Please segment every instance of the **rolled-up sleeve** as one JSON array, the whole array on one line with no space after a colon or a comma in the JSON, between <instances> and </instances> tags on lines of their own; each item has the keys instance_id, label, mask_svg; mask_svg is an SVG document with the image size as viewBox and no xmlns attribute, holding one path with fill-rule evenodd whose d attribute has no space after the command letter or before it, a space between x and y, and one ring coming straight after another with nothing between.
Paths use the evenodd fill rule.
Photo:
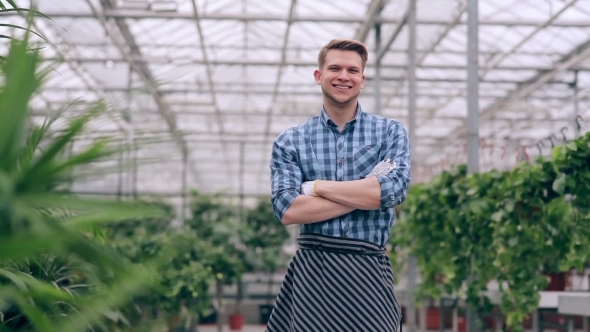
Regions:
<instances>
[{"instance_id":1,"label":"rolled-up sleeve","mask_svg":"<svg viewBox=\"0 0 590 332\"><path fill-rule=\"evenodd\" d=\"M401 124L397 122L390 126L384 148L385 154L383 159L389 159L395 161L397 166L389 175L378 178L381 188L381 209L391 208L404 202L406 197L407 191L411 177L410 146L407 132Z\"/></svg>"},{"instance_id":2,"label":"rolled-up sleeve","mask_svg":"<svg viewBox=\"0 0 590 332\"><path fill-rule=\"evenodd\" d=\"M270 163L271 177L271 188L272 194L271 199L275 216L280 221L287 210L299 194L300 196L300 191L302 180L302 174L298 162L298 154L287 131L277 137L273 144Z\"/></svg>"}]
</instances>

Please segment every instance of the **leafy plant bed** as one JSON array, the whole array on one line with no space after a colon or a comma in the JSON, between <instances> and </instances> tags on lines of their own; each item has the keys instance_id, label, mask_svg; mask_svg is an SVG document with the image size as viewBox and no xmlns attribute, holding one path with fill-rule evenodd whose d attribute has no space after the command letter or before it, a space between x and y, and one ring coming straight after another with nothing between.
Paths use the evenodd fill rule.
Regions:
<instances>
[{"instance_id":1,"label":"leafy plant bed","mask_svg":"<svg viewBox=\"0 0 590 332\"><path fill-rule=\"evenodd\" d=\"M468 174L465 164L444 172L429 182L412 186L400 210L401 217L391 233L391 259L394 266L404 263L403 258L410 253L415 255L420 270L422 282L418 292L418 299L439 298L443 295L456 294L467 299L470 306L479 311L490 311L493 307L490 300L484 295L489 281L494 280L499 283L502 296L499 306L509 329L522 330L522 322L537 308L541 289L564 289L563 274L573 269L582 270L590 264L590 132L565 145L555 147L550 158L540 158L534 163L521 163L513 170ZM552 284L547 276L554 276Z\"/></svg>"}]
</instances>

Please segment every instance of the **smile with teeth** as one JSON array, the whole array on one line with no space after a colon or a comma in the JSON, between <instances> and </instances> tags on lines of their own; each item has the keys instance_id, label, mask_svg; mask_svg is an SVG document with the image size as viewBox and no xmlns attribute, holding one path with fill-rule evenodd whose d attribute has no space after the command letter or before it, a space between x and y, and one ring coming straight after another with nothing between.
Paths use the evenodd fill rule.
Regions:
<instances>
[{"instance_id":1,"label":"smile with teeth","mask_svg":"<svg viewBox=\"0 0 590 332\"><path fill-rule=\"evenodd\" d=\"M344 91L350 89L352 88L350 86L340 85L333 85L336 89Z\"/></svg>"}]
</instances>

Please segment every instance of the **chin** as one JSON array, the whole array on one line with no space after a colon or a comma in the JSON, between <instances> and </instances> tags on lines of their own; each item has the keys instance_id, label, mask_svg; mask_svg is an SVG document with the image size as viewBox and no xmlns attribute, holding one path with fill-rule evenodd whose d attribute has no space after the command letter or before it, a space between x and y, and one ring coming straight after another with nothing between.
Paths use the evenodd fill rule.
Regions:
<instances>
[{"instance_id":1,"label":"chin","mask_svg":"<svg viewBox=\"0 0 590 332\"><path fill-rule=\"evenodd\" d=\"M336 97L332 95L328 94L325 94L326 97L335 104L341 106L346 106L352 103L356 103L356 100L357 96L343 97Z\"/></svg>"},{"instance_id":2,"label":"chin","mask_svg":"<svg viewBox=\"0 0 590 332\"><path fill-rule=\"evenodd\" d=\"M341 96L335 95L327 91L322 87L323 96L327 99L332 103L338 106L347 106L351 104L356 104L359 93L353 95L347 96Z\"/></svg>"}]
</instances>

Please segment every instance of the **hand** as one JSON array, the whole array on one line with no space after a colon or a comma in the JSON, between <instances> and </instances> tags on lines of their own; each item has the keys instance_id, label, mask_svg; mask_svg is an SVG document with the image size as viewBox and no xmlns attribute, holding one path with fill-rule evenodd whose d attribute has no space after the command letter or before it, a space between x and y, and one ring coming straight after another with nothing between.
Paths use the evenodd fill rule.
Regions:
<instances>
[{"instance_id":1,"label":"hand","mask_svg":"<svg viewBox=\"0 0 590 332\"><path fill-rule=\"evenodd\" d=\"M305 181L307 182L303 182L301 186L301 193L302 195L317 196L315 193L314 189L315 181Z\"/></svg>"},{"instance_id":2,"label":"hand","mask_svg":"<svg viewBox=\"0 0 590 332\"><path fill-rule=\"evenodd\" d=\"M373 169L366 177L367 178L384 176L388 174L397 167L395 161L391 161L387 158L386 160L379 162Z\"/></svg>"}]
</instances>

